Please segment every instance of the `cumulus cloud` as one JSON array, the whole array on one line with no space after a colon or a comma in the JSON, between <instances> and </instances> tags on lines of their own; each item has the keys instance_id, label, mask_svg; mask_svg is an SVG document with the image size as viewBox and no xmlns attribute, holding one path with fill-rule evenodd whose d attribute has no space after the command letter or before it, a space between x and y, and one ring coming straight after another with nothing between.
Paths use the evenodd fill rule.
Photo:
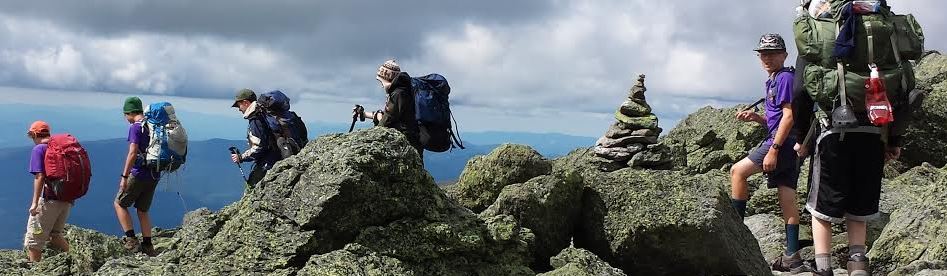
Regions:
<instances>
[{"instance_id":1,"label":"cumulus cloud","mask_svg":"<svg viewBox=\"0 0 947 276\"><path fill-rule=\"evenodd\" d=\"M415 75L437 72L446 75L453 86L452 104L501 114L563 116L576 112L605 116L619 104L638 73L648 74L649 99L666 124L704 105L726 105L759 97L764 75L752 50L760 34L777 31L791 40L794 2L750 1L736 5L729 1L656 1L634 0L572 1L382 1L183 1L134 1L102 0L76 1L0 1L0 86L229 99L236 88L248 87L260 90L279 89L306 101L357 102L384 101L373 75L381 60L397 57L405 70ZM947 8L947 2L930 0L889 1L899 12L914 12L928 31L928 48L939 49L945 40L935 32L947 23L937 12Z\"/></svg>"}]
</instances>

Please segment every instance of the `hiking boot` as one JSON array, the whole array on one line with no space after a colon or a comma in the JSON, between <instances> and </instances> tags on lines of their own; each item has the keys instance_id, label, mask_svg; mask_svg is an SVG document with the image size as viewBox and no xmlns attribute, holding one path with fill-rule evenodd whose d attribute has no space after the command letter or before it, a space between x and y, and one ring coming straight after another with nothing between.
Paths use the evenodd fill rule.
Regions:
<instances>
[{"instance_id":1,"label":"hiking boot","mask_svg":"<svg viewBox=\"0 0 947 276\"><path fill-rule=\"evenodd\" d=\"M142 244L141 247L141 252L149 256L150 257L156 257L158 254L154 248L155 247L151 244Z\"/></svg>"},{"instance_id":2,"label":"hiking boot","mask_svg":"<svg viewBox=\"0 0 947 276\"><path fill-rule=\"evenodd\" d=\"M808 267L804 265L803 261L800 256L798 250L797 252L789 256L782 255L774 259L771 263L771 268L773 271L788 272L792 274L797 274L803 272L807 272L812 271Z\"/></svg>"},{"instance_id":3,"label":"hiking boot","mask_svg":"<svg viewBox=\"0 0 947 276\"><path fill-rule=\"evenodd\" d=\"M850 257L847 263L847 270L850 276L870 276L870 273L868 272L869 262L868 258L862 254L855 254Z\"/></svg>"},{"instance_id":4,"label":"hiking boot","mask_svg":"<svg viewBox=\"0 0 947 276\"><path fill-rule=\"evenodd\" d=\"M140 244L140 243L136 237L125 237L121 240L123 240L123 247L129 252L136 252Z\"/></svg>"}]
</instances>

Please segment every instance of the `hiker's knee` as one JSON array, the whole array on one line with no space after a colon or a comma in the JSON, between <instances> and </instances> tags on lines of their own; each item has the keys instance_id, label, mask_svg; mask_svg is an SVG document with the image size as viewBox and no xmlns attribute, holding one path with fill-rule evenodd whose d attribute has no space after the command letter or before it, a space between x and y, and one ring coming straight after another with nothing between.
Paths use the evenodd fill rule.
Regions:
<instances>
[{"instance_id":1,"label":"hiker's knee","mask_svg":"<svg viewBox=\"0 0 947 276\"><path fill-rule=\"evenodd\" d=\"M732 178L745 179L752 175L754 171L754 166L755 166L752 162L747 159L743 159L732 166L730 170L730 174Z\"/></svg>"}]
</instances>

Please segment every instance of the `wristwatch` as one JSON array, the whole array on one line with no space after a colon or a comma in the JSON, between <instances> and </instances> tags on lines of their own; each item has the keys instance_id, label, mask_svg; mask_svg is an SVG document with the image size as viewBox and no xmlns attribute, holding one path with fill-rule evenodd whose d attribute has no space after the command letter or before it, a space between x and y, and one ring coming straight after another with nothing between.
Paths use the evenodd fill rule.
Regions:
<instances>
[{"instance_id":1,"label":"wristwatch","mask_svg":"<svg viewBox=\"0 0 947 276\"><path fill-rule=\"evenodd\" d=\"M780 150L781 146L780 144L773 143L771 147L772 149L776 150Z\"/></svg>"}]
</instances>

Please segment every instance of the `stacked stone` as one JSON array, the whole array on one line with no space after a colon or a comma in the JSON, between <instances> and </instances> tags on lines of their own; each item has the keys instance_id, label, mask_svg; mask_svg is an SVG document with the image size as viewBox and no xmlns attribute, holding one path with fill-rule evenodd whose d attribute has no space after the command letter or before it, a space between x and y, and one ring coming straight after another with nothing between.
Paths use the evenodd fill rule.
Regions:
<instances>
[{"instance_id":1,"label":"stacked stone","mask_svg":"<svg viewBox=\"0 0 947 276\"><path fill-rule=\"evenodd\" d=\"M646 88L644 83L645 75L639 75L636 84L632 87L626 100L615 113L616 122L611 126L604 136L599 139L594 150L597 156L625 166L622 167L637 167L649 169L668 169L673 165L669 147L658 143L658 138L662 130L658 125L658 119L645 99Z\"/></svg>"}]
</instances>

